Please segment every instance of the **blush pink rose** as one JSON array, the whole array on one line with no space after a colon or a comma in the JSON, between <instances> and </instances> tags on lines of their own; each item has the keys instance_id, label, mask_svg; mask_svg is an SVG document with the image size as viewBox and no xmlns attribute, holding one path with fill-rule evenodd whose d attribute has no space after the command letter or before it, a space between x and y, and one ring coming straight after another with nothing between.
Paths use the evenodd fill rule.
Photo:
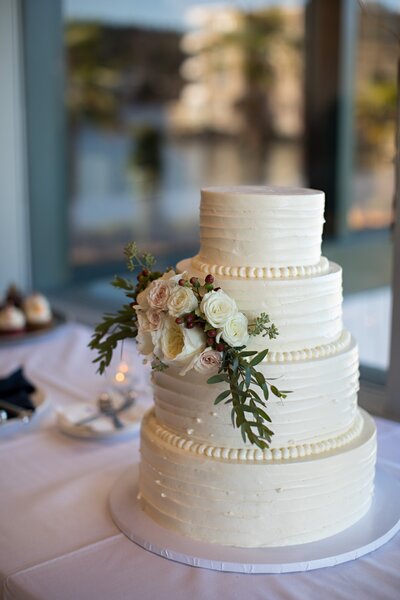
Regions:
<instances>
[{"instance_id":1,"label":"blush pink rose","mask_svg":"<svg viewBox=\"0 0 400 600\"><path fill-rule=\"evenodd\" d=\"M168 300L170 296L170 286L166 280L161 278L154 281L150 284L147 298L149 306L154 309L162 310L166 309Z\"/></svg>"},{"instance_id":2,"label":"blush pink rose","mask_svg":"<svg viewBox=\"0 0 400 600\"><path fill-rule=\"evenodd\" d=\"M209 374L209 375L218 371L221 365L222 359L221 353L217 351L210 348L207 348L198 356L194 364L194 369L199 372L205 374Z\"/></svg>"},{"instance_id":3,"label":"blush pink rose","mask_svg":"<svg viewBox=\"0 0 400 600\"><path fill-rule=\"evenodd\" d=\"M146 313L147 320L149 325L149 329L152 331L156 331L160 329L162 326L165 315L159 310L153 308L149 308Z\"/></svg>"}]
</instances>

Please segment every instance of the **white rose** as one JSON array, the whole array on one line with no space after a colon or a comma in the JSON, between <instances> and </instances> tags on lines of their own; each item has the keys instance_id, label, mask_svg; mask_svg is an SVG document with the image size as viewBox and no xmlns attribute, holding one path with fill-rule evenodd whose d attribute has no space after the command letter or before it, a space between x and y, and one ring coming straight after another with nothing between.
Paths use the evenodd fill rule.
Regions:
<instances>
[{"instance_id":1,"label":"white rose","mask_svg":"<svg viewBox=\"0 0 400 600\"><path fill-rule=\"evenodd\" d=\"M203 297L200 307L205 316L207 321L215 328L222 328L225 324L237 311L237 306L234 300L222 290L210 291Z\"/></svg>"},{"instance_id":2,"label":"white rose","mask_svg":"<svg viewBox=\"0 0 400 600\"><path fill-rule=\"evenodd\" d=\"M176 324L174 319L167 317L160 338L160 345L162 353L162 359L168 364L185 364L190 362L194 354L202 350L205 345L205 339L204 332L198 328L187 329L183 326Z\"/></svg>"},{"instance_id":3,"label":"white rose","mask_svg":"<svg viewBox=\"0 0 400 600\"><path fill-rule=\"evenodd\" d=\"M144 309L141 306L137 305L134 308L135 312L136 310L139 331L146 332L150 331L151 327L146 313Z\"/></svg>"},{"instance_id":4,"label":"white rose","mask_svg":"<svg viewBox=\"0 0 400 600\"><path fill-rule=\"evenodd\" d=\"M146 313L146 317L148 324L148 329L152 331L157 331L161 329L165 315L160 310L149 308Z\"/></svg>"},{"instance_id":5,"label":"white rose","mask_svg":"<svg viewBox=\"0 0 400 600\"><path fill-rule=\"evenodd\" d=\"M229 319L225 324L223 328L222 337L226 343L233 347L245 346L247 343L249 338L248 329L248 321L246 316L242 313L238 312Z\"/></svg>"},{"instance_id":6,"label":"white rose","mask_svg":"<svg viewBox=\"0 0 400 600\"><path fill-rule=\"evenodd\" d=\"M211 348L206 348L196 359L194 363L194 369L200 373L206 374L210 375L217 372L221 366L222 358L221 353Z\"/></svg>"},{"instance_id":7,"label":"white rose","mask_svg":"<svg viewBox=\"0 0 400 600\"><path fill-rule=\"evenodd\" d=\"M170 295L169 299L167 303L168 310L170 315L174 317L179 317L186 313L190 313L198 307L198 301L196 297L191 288L186 287L177 285L172 291Z\"/></svg>"}]
</instances>

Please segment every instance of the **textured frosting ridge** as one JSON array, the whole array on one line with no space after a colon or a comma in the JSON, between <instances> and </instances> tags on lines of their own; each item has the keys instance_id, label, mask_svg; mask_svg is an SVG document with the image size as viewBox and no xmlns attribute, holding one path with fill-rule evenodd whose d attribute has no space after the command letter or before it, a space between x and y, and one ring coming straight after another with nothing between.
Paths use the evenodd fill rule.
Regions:
<instances>
[{"instance_id":1,"label":"textured frosting ridge","mask_svg":"<svg viewBox=\"0 0 400 600\"><path fill-rule=\"evenodd\" d=\"M357 414L358 368L358 350L354 340L341 352L324 358L286 363L262 363L259 368L267 380L277 380L280 389L292 390L284 400L270 395L267 411L272 420L271 428L274 433L271 444L271 449L319 443L345 434L352 426ZM158 423L176 435L205 445L238 448L253 448L248 442L244 442L231 423L230 406L223 404L214 407L214 399L224 389L224 384L207 385L205 375L194 372L182 378L177 370L171 369L153 375L155 411Z\"/></svg>"},{"instance_id":2,"label":"textured frosting ridge","mask_svg":"<svg viewBox=\"0 0 400 600\"><path fill-rule=\"evenodd\" d=\"M184 448L175 446L160 438L149 426L149 416L144 419L141 436L140 495L143 509L161 525L193 538L219 544L250 547L290 545L309 542L332 535L348 527L361 518L369 508L372 500L376 444L376 435L373 420L362 411L362 426L360 434L344 446L320 454L286 460L256 460L245 462L239 458L228 459L199 455Z\"/></svg>"},{"instance_id":3,"label":"textured frosting ridge","mask_svg":"<svg viewBox=\"0 0 400 600\"><path fill-rule=\"evenodd\" d=\"M241 278L227 277L222 280L216 279L217 284L222 286L225 292L235 299L238 309L244 313L251 323L261 312L266 312L279 329L279 335L276 339L268 340L268 347L271 352L285 352L302 351L306 348L312 348L336 342L340 338L343 329L342 314L342 268L338 265L330 261L328 271L309 277L300 277L293 279L249 279L245 281ZM185 259L177 264L178 270L201 278L204 274L193 267L191 259ZM257 350L264 349L266 341L261 335L250 339L249 348Z\"/></svg>"},{"instance_id":4,"label":"textured frosting ridge","mask_svg":"<svg viewBox=\"0 0 400 600\"><path fill-rule=\"evenodd\" d=\"M212 265L228 265L232 267L239 267L243 265L243 257L247 257L245 267L268 267L281 268L295 266L307 266L319 264L321 254L321 244L323 224L324 198L323 192L298 188L291 188L259 186L261 187L215 188L206 188L201 191L200 218L200 257L203 262Z\"/></svg>"},{"instance_id":5,"label":"textured frosting ridge","mask_svg":"<svg viewBox=\"0 0 400 600\"><path fill-rule=\"evenodd\" d=\"M204 455L210 458L228 460L251 461L267 461L288 460L300 458L307 456L316 455L339 448L349 443L360 435L363 425L363 420L359 412L351 427L344 433L336 437L327 439L320 442L308 444L303 444L280 448L267 449L253 448L238 448L214 446L196 442L188 438L177 435L160 425L155 417L153 408L148 416L148 427L154 434L169 445L200 455Z\"/></svg>"},{"instance_id":6,"label":"textured frosting ridge","mask_svg":"<svg viewBox=\"0 0 400 600\"><path fill-rule=\"evenodd\" d=\"M329 260L325 257L321 257L320 261L315 265L305 266L279 267L251 267L239 266L221 265L217 264L211 265L202 261L200 256L198 255L192 258L192 263L193 267L206 274L210 273L214 275L225 277L236 277L248 279L258 278L259 279L275 279L305 277L326 273L329 269Z\"/></svg>"}]
</instances>

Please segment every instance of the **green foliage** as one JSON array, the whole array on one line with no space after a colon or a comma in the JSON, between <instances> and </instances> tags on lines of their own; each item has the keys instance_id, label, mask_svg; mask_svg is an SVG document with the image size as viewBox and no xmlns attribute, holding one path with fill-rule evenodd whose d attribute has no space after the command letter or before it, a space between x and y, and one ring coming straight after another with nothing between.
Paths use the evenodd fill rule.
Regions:
<instances>
[{"instance_id":1,"label":"green foliage","mask_svg":"<svg viewBox=\"0 0 400 600\"><path fill-rule=\"evenodd\" d=\"M139 268L142 270L137 283L116 275L111 285L122 290L131 303L125 305L116 313L106 313L101 322L96 327L89 345L90 349L97 351L97 357L92 361L98 364L98 372L102 375L111 362L113 353L119 342L128 339L135 339L138 333L137 316L134 307L138 294L146 288L149 283L161 276L160 272L150 270L155 263L155 259L151 254L140 252L135 242L126 245L124 249L128 270L132 272Z\"/></svg>"},{"instance_id":2,"label":"green foliage","mask_svg":"<svg viewBox=\"0 0 400 600\"><path fill-rule=\"evenodd\" d=\"M271 339L276 338L279 334L277 327L273 323L269 325L270 321L269 315L263 312L257 317L255 322L249 325L249 335L252 336L262 335L264 337L268 336L270 340Z\"/></svg>"},{"instance_id":3,"label":"green foliage","mask_svg":"<svg viewBox=\"0 0 400 600\"><path fill-rule=\"evenodd\" d=\"M151 270L154 265L156 261L154 256L148 253L142 252L139 251L136 242L130 242L125 246L124 250L124 254L127 262L127 266L128 270L132 272L139 268ZM161 272L159 275L161 276Z\"/></svg>"},{"instance_id":4,"label":"green foliage","mask_svg":"<svg viewBox=\"0 0 400 600\"><path fill-rule=\"evenodd\" d=\"M209 384L226 384L226 388L217 395L213 404L232 404L231 417L233 427L240 429L243 440L262 448L268 448L274 432L267 425L272 421L266 410L270 392L278 398L285 398L288 392L280 390L266 380L262 372L255 368L267 357L268 349L259 352L246 350L245 346L235 348L223 343L222 362L218 373L207 380ZM95 329L89 347L98 353L93 362L98 362L98 370L101 375L110 363L114 352L119 342L129 338L133 339L137 337L138 331L137 315L135 309L138 294L147 288L151 282L162 276L162 272L152 271L155 260L153 256L139 251L134 242L127 245L124 250L129 272L140 269L136 282L119 276L114 277L112 285L123 291L130 302L126 304L115 314L105 314L102 321ZM260 335L267 336L271 339L278 335L278 331L266 313L261 313L249 328L250 336ZM204 293L214 288L212 284L200 285L197 280L181 282L192 289L200 305ZM191 316L193 323L201 326L205 334L213 328L205 319L201 312L197 310L185 316ZM164 371L168 366L159 358L154 356L151 365L154 371Z\"/></svg>"},{"instance_id":5,"label":"green foliage","mask_svg":"<svg viewBox=\"0 0 400 600\"><path fill-rule=\"evenodd\" d=\"M263 374L255 368L260 363L264 360L268 352L268 348L260 352L252 351L247 351L242 347L240 348L229 348L223 352L222 364L217 375L211 377L206 381L210 384L229 383L229 389L223 391L216 397L214 404L224 403L232 405L231 418L233 427L240 429L244 442L248 441L262 449L269 446L274 432L265 423L270 423L271 419L266 411L269 394L269 390L276 396L284 399L289 392L280 391L266 380ZM262 320L265 325L265 316Z\"/></svg>"},{"instance_id":6,"label":"green foliage","mask_svg":"<svg viewBox=\"0 0 400 600\"><path fill-rule=\"evenodd\" d=\"M106 368L111 362L113 353L120 341L131 338L136 338L137 332L137 323L136 314L131 305L127 304L122 307L116 314L107 313L103 316L103 320L96 327L88 347L97 351L97 357L92 361L98 364L98 373L103 374Z\"/></svg>"}]
</instances>

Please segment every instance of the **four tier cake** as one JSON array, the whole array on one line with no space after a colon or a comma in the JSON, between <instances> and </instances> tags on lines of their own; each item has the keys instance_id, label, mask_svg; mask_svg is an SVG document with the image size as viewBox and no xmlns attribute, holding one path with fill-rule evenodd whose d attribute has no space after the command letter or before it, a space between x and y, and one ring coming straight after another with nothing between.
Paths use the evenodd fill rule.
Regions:
<instances>
[{"instance_id":1,"label":"four tier cake","mask_svg":"<svg viewBox=\"0 0 400 600\"><path fill-rule=\"evenodd\" d=\"M215 387L208 385L205 376L193 370L183 376L173 367L154 374L154 407L144 419L141 433L140 495L143 508L158 524L195 539L226 545L252 547L292 545L319 540L337 533L352 525L368 511L373 495L376 448L376 435L373 420L357 406L358 376L358 347L342 323L342 268L321 256L324 203L324 193L309 189L262 187L202 189L200 213L201 244L199 254L178 264L177 269L201 278L210 272L249 320L264 311L279 328L277 339L253 338L248 349L270 348L260 368L266 379L279 381L279 388L292 391L286 398L271 397L268 403L273 435L270 447L262 449L242 440L232 425L229 408L223 404L214 407Z\"/></svg>"}]
</instances>

